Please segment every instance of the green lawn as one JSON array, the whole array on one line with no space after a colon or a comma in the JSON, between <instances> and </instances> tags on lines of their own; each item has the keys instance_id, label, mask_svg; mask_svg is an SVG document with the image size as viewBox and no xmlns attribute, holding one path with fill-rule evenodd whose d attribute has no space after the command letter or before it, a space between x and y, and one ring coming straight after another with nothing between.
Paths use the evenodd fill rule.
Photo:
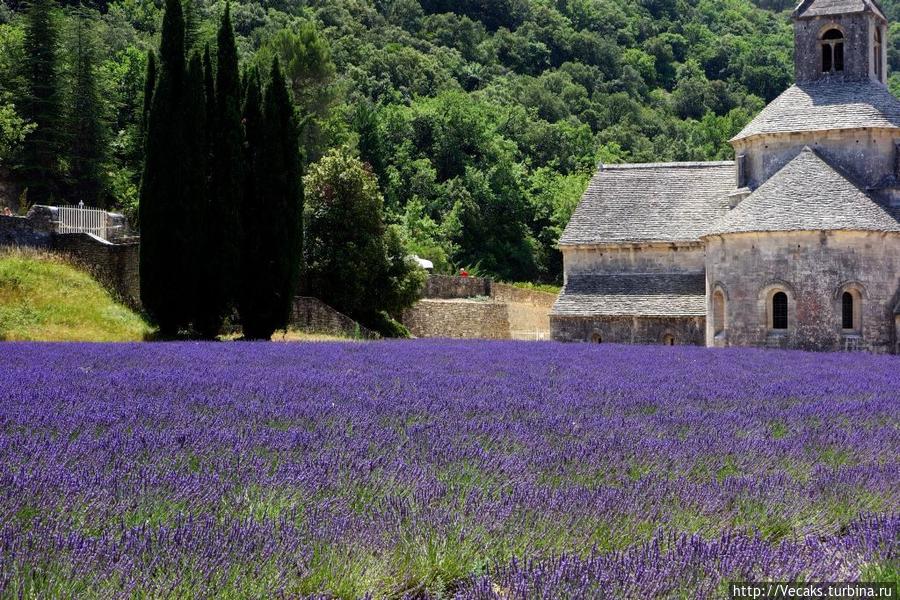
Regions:
<instances>
[{"instance_id":1,"label":"green lawn","mask_svg":"<svg viewBox=\"0 0 900 600\"><path fill-rule=\"evenodd\" d=\"M153 330L136 312L116 302L108 292L88 274L54 255L32 251L0 249L0 340L37 341L86 341L95 342L140 341Z\"/></svg>"}]
</instances>

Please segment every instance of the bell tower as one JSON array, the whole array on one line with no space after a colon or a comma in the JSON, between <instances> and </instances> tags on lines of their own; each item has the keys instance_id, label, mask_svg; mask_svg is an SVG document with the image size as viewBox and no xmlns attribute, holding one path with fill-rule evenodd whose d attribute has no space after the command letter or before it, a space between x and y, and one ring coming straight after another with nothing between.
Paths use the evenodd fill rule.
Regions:
<instances>
[{"instance_id":1,"label":"bell tower","mask_svg":"<svg viewBox=\"0 0 900 600\"><path fill-rule=\"evenodd\" d=\"M887 20L876 0L802 0L792 14L795 36L795 71L797 84L803 84L824 81L859 81L870 80L884 84L886 80L886 48Z\"/></svg>"}]
</instances>

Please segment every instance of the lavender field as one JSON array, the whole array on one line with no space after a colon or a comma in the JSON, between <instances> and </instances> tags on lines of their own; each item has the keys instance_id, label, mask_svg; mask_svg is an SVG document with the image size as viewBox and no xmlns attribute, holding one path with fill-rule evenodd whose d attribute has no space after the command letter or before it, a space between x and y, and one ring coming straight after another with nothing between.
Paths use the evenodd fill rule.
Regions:
<instances>
[{"instance_id":1,"label":"lavender field","mask_svg":"<svg viewBox=\"0 0 900 600\"><path fill-rule=\"evenodd\" d=\"M729 580L897 580L900 531L900 358L861 355L526 343L419 341L358 344L206 344L76 345L0 344L0 597L157 598L167 597L512 598L707 598L725 595Z\"/></svg>"}]
</instances>

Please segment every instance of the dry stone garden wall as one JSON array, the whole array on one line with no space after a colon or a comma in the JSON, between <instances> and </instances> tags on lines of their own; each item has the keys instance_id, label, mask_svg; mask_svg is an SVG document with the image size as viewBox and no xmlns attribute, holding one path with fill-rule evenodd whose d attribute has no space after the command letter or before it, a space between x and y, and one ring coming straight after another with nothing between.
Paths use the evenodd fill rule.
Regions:
<instances>
[{"instance_id":1,"label":"dry stone garden wall","mask_svg":"<svg viewBox=\"0 0 900 600\"><path fill-rule=\"evenodd\" d=\"M549 339L550 328L549 313L556 299L556 294L524 289L483 278L444 276L430 276L423 292L424 299L403 313L403 322L415 337L472 338L493 339Z\"/></svg>"}]
</instances>

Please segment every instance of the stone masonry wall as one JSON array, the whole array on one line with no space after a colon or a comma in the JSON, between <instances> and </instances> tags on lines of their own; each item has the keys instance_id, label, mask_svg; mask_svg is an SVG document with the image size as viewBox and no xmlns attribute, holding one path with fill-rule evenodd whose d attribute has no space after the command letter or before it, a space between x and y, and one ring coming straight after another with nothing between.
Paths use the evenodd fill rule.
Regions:
<instances>
[{"instance_id":1,"label":"stone masonry wall","mask_svg":"<svg viewBox=\"0 0 900 600\"><path fill-rule=\"evenodd\" d=\"M437 337L504 339L510 338L510 325L507 304L484 301L474 301L458 299L424 299L405 311L403 317L403 322L414 336L422 338Z\"/></svg>"},{"instance_id":2,"label":"stone masonry wall","mask_svg":"<svg viewBox=\"0 0 900 600\"><path fill-rule=\"evenodd\" d=\"M827 131L769 134L738 141L734 144L736 153L746 155L745 169L749 187L755 189L777 172L800 153L805 146L811 147L833 164L848 173L864 186L876 186L884 177L894 173L896 131L881 129L855 130L836 129Z\"/></svg>"},{"instance_id":3,"label":"stone masonry wall","mask_svg":"<svg viewBox=\"0 0 900 600\"><path fill-rule=\"evenodd\" d=\"M475 277L467 277L432 275L428 277L422 297L429 299L469 298L479 296L490 296L492 283L490 279Z\"/></svg>"},{"instance_id":4,"label":"stone masonry wall","mask_svg":"<svg viewBox=\"0 0 900 600\"><path fill-rule=\"evenodd\" d=\"M316 298L310 297L296 297L293 303L290 321L291 326L302 331L350 337L359 337L365 339L376 339L380 337L378 334L358 324L357 322Z\"/></svg>"},{"instance_id":5,"label":"stone masonry wall","mask_svg":"<svg viewBox=\"0 0 900 600\"><path fill-rule=\"evenodd\" d=\"M503 302L507 304L510 335L513 339L525 339L529 340L549 338L550 326L550 319L549 314L557 298L556 294L533 290L528 290L505 284L493 283L491 288L492 298L495 302Z\"/></svg>"},{"instance_id":6,"label":"stone masonry wall","mask_svg":"<svg viewBox=\"0 0 900 600\"><path fill-rule=\"evenodd\" d=\"M707 344L719 346L772 346L813 350L837 350L842 348L841 295L846 286L854 285L861 289L861 343L875 352L890 352L896 346L894 309L900 290L900 234L835 231L737 234L709 238L707 248L707 284L709 290L722 289L725 297L725 331L714 337L715 324L711 322L707 330ZM768 323L769 297L776 289L788 295L788 327L786 331L771 330ZM707 314L713 315L712 306L708 306Z\"/></svg>"},{"instance_id":7,"label":"stone masonry wall","mask_svg":"<svg viewBox=\"0 0 900 600\"><path fill-rule=\"evenodd\" d=\"M507 284L497 283L495 282L491 284L491 297L494 301L499 302L526 304L538 307L545 307L549 310L556 301L557 295L546 292L521 288Z\"/></svg>"},{"instance_id":8,"label":"stone masonry wall","mask_svg":"<svg viewBox=\"0 0 900 600\"><path fill-rule=\"evenodd\" d=\"M848 14L799 19L794 22L795 52L795 80L801 83L817 81L822 79L839 80L862 80L875 77L872 54L875 20L872 16L862 12L854 12ZM822 73L822 57L819 43L820 35L826 30L835 27L842 31L844 38L843 71L835 73Z\"/></svg>"},{"instance_id":9,"label":"stone masonry wall","mask_svg":"<svg viewBox=\"0 0 900 600\"><path fill-rule=\"evenodd\" d=\"M550 319L552 339L560 341L577 342L586 340L605 343L642 344L662 344L666 335L672 335L675 345L704 345L705 317L667 318L614 316L592 317L570 317L552 316Z\"/></svg>"},{"instance_id":10,"label":"stone masonry wall","mask_svg":"<svg viewBox=\"0 0 900 600\"><path fill-rule=\"evenodd\" d=\"M56 251L66 254L90 272L106 287L115 292L121 301L132 307L137 308L141 307L140 296L139 253L140 246L138 242L112 244L92 235L84 233L72 233L70 234L54 234L52 247Z\"/></svg>"},{"instance_id":11,"label":"stone masonry wall","mask_svg":"<svg viewBox=\"0 0 900 600\"><path fill-rule=\"evenodd\" d=\"M52 242L52 231L38 228L28 219L24 217L0 215L0 246L15 246L46 249L50 249Z\"/></svg>"}]
</instances>

